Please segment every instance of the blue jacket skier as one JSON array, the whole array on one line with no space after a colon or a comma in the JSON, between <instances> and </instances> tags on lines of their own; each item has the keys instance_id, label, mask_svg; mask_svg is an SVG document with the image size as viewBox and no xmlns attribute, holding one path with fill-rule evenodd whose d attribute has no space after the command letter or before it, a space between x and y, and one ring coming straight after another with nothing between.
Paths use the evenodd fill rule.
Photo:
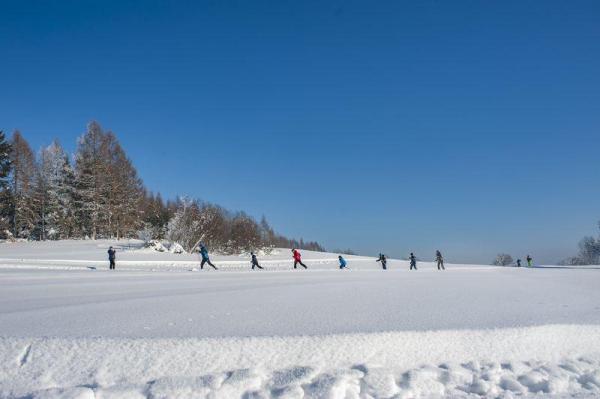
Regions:
<instances>
[{"instance_id":1,"label":"blue jacket skier","mask_svg":"<svg viewBox=\"0 0 600 399\"><path fill-rule=\"evenodd\" d=\"M211 266L216 270L217 270L217 267L213 264L210 261L207 248L203 245L201 245L200 249L200 253L202 258L201 265L201 269L203 269L203 267L206 263Z\"/></svg>"},{"instance_id":2,"label":"blue jacket skier","mask_svg":"<svg viewBox=\"0 0 600 399\"><path fill-rule=\"evenodd\" d=\"M116 251L115 250L112 246L110 246L107 252L108 253L109 261L109 269L111 270L115 270Z\"/></svg>"},{"instance_id":3,"label":"blue jacket skier","mask_svg":"<svg viewBox=\"0 0 600 399\"><path fill-rule=\"evenodd\" d=\"M341 269L346 268L347 264L346 260L340 255L339 257L338 255L339 264L340 262L339 268Z\"/></svg>"}]
</instances>

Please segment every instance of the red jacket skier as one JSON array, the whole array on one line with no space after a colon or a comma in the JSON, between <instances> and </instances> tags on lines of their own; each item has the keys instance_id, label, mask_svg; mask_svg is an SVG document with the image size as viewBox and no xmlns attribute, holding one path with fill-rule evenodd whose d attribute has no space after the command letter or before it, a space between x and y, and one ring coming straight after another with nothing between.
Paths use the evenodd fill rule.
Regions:
<instances>
[{"instance_id":1,"label":"red jacket skier","mask_svg":"<svg viewBox=\"0 0 600 399\"><path fill-rule=\"evenodd\" d=\"M299 264L305 268L306 270L307 268L307 267L301 260L301 255L299 251L295 249L292 249L293 256L294 262L294 269L296 269L298 264Z\"/></svg>"}]
</instances>

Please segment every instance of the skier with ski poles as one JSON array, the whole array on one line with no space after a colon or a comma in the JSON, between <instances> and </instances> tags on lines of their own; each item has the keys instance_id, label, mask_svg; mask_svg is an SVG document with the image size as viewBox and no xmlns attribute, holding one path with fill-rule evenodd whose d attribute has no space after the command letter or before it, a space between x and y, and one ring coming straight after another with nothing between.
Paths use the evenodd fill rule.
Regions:
<instances>
[{"instance_id":1,"label":"skier with ski poles","mask_svg":"<svg viewBox=\"0 0 600 399\"><path fill-rule=\"evenodd\" d=\"M440 270L445 270L443 257L442 256L441 252L438 250L436 250L436 255L437 269Z\"/></svg>"},{"instance_id":2,"label":"skier with ski poles","mask_svg":"<svg viewBox=\"0 0 600 399\"><path fill-rule=\"evenodd\" d=\"M294 269L296 269L298 264L299 264L305 268L306 270L307 268L307 267L301 260L301 255L299 251L295 249L292 249L293 256L294 262Z\"/></svg>"},{"instance_id":3,"label":"skier with ski poles","mask_svg":"<svg viewBox=\"0 0 600 399\"><path fill-rule=\"evenodd\" d=\"M527 255L526 259L528 267L532 267L532 262L533 260L531 256L529 255Z\"/></svg>"},{"instance_id":4,"label":"skier with ski poles","mask_svg":"<svg viewBox=\"0 0 600 399\"><path fill-rule=\"evenodd\" d=\"M517 265L517 267L521 267L521 259L517 259L516 263Z\"/></svg>"},{"instance_id":5,"label":"skier with ski poles","mask_svg":"<svg viewBox=\"0 0 600 399\"><path fill-rule=\"evenodd\" d=\"M109 263L109 270L115 270L116 253L115 249L111 246L110 246L107 252L108 253Z\"/></svg>"},{"instance_id":6,"label":"skier with ski poles","mask_svg":"<svg viewBox=\"0 0 600 399\"><path fill-rule=\"evenodd\" d=\"M252 251L251 254L251 258L252 256L251 262L252 266L252 270L256 269L254 268L257 267L258 269L262 269L264 268L260 266L258 262L256 254L255 255Z\"/></svg>"},{"instance_id":7,"label":"skier with ski poles","mask_svg":"<svg viewBox=\"0 0 600 399\"><path fill-rule=\"evenodd\" d=\"M339 263L339 268L340 270L345 268L347 267L347 263L345 259L340 255L338 258L340 265Z\"/></svg>"},{"instance_id":8,"label":"skier with ski poles","mask_svg":"<svg viewBox=\"0 0 600 399\"><path fill-rule=\"evenodd\" d=\"M207 248L203 245L201 245L200 249L200 253L202 258L201 265L200 265L202 270L203 268L206 263L211 266L216 270L217 270L217 267L210 261L208 252Z\"/></svg>"},{"instance_id":9,"label":"skier with ski poles","mask_svg":"<svg viewBox=\"0 0 600 399\"><path fill-rule=\"evenodd\" d=\"M379 257L376 261L377 262L381 262L382 268L385 270L387 270L387 259L385 255L381 253L380 252Z\"/></svg>"},{"instance_id":10,"label":"skier with ski poles","mask_svg":"<svg viewBox=\"0 0 600 399\"><path fill-rule=\"evenodd\" d=\"M416 271L417 269L416 260L417 262L417 260L414 254L412 253L410 253L410 258L409 256L410 264L410 269L408 270L413 270L413 267Z\"/></svg>"}]
</instances>

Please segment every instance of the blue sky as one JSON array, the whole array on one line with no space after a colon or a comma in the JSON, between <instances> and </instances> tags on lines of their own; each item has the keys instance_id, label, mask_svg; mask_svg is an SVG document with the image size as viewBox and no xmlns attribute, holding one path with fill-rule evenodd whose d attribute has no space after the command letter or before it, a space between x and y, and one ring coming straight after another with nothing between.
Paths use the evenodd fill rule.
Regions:
<instances>
[{"instance_id":1,"label":"blue sky","mask_svg":"<svg viewBox=\"0 0 600 399\"><path fill-rule=\"evenodd\" d=\"M0 129L19 129L36 149L57 137L71 152L89 120L94 119L117 134L150 190L162 192L165 198L185 194L268 218L281 233L318 240L330 248L349 247L363 253L405 256L410 250L427 259L439 247L450 261L489 262L499 251L522 257L529 253L542 262L554 261L575 253L577 241L584 235L594 234L600 215L600 3L596 1L425 1L415 2L321 1L151 2L112 1L0 2Z\"/></svg>"}]
</instances>

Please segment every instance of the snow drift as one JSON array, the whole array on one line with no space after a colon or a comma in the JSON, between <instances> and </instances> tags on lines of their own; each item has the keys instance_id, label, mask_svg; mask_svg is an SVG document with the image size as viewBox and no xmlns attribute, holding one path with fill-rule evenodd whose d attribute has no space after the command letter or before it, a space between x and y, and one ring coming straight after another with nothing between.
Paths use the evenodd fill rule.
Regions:
<instances>
[{"instance_id":1,"label":"snow drift","mask_svg":"<svg viewBox=\"0 0 600 399\"><path fill-rule=\"evenodd\" d=\"M553 325L517 329L378 333L304 337L269 337L202 339L108 339L98 338L76 339L42 338L32 340L8 338L0 339L0 396L108 398L120 397L137 398L219 397L311 397L346 398L373 397L464 397L470 394L494 397L529 394L600 394L600 326Z\"/></svg>"}]
</instances>

